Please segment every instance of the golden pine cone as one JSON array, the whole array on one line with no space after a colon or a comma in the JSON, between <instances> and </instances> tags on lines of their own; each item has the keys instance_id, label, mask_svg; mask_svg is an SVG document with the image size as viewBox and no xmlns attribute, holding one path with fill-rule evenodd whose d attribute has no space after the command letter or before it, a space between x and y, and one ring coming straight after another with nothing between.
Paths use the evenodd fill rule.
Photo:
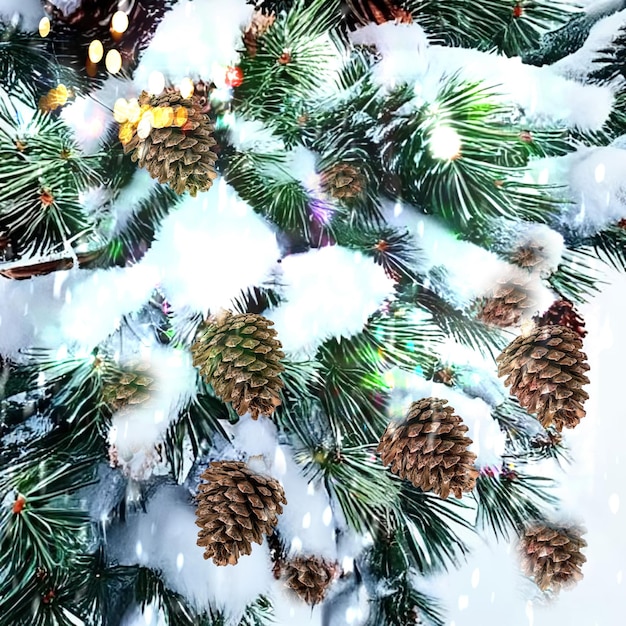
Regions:
<instances>
[{"instance_id":1,"label":"golden pine cone","mask_svg":"<svg viewBox=\"0 0 626 626\"><path fill-rule=\"evenodd\" d=\"M463 492L470 492L474 487L478 472L473 466L477 455L466 449L473 441L464 435L468 429L459 416L455 414L453 408L446 406L448 400L433 398L426 398L412 404L405 420L388 426L377 448L384 464L390 466L392 472L409 481L424 491L433 491L445 500L451 492L460 499Z\"/></svg>"},{"instance_id":2,"label":"golden pine cone","mask_svg":"<svg viewBox=\"0 0 626 626\"><path fill-rule=\"evenodd\" d=\"M589 395L581 388L590 381L584 373L589 370L585 354L582 350L582 340L576 332L564 326L545 326L537 328L527 336L522 335L516 338L497 358L499 377L507 376L505 385L510 386L512 394L516 396L522 406L531 413L536 414L542 425L546 428L552 424L560 432L563 427L574 428L585 415L583 404Z\"/></svg>"},{"instance_id":3,"label":"golden pine cone","mask_svg":"<svg viewBox=\"0 0 626 626\"><path fill-rule=\"evenodd\" d=\"M286 563L284 567L284 574L287 586L291 589L306 603L312 605L320 603L324 598L333 580L336 569L336 563L329 562L319 557L308 557L298 556Z\"/></svg>"},{"instance_id":4,"label":"golden pine cone","mask_svg":"<svg viewBox=\"0 0 626 626\"><path fill-rule=\"evenodd\" d=\"M104 401L116 412L131 406L137 406L148 401L156 389L154 378L149 375L149 366L145 364L133 364L127 369L109 374L104 381L102 396Z\"/></svg>"},{"instance_id":5,"label":"golden pine cone","mask_svg":"<svg viewBox=\"0 0 626 626\"><path fill-rule=\"evenodd\" d=\"M271 320L257 314L233 314L227 311L224 315L211 318L192 346L193 364L199 367L202 375L212 386L217 396L226 402L231 402L239 416L249 412L254 420L261 414L269 416L281 402L280 391L283 385L280 374L285 368L280 361L284 356Z\"/></svg>"},{"instance_id":6,"label":"golden pine cone","mask_svg":"<svg viewBox=\"0 0 626 626\"><path fill-rule=\"evenodd\" d=\"M366 184L362 172L355 166L348 163L338 163L322 173L321 178L322 189L338 200L350 200L361 196L364 190Z\"/></svg>"},{"instance_id":7,"label":"golden pine cone","mask_svg":"<svg viewBox=\"0 0 626 626\"><path fill-rule=\"evenodd\" d=\"M527 277L513 277L497 285L489 296L483 302L481 310L478 316L480 320L488 324L505 328L519 324L522 316L526 310L535 304L528 287L529 283Z\"/></svg>"},{"instance_id":8,"label":"golden pine cone","mask_svg":"<svg viewBox=\"0 0 626 626\"><path fill-rule=\"evenodd\" d=\"M216 565L236 564L240 556L250 554L253 542L262 544L264 536L271 534L283 509L282 505L287 504L282 486L274 479L254 472L242 462L228 461L220 461L211 463L201 476L205 482L199 485L197 498L196 524L201 529L198 534L197 545L205 548L204 559L211 558Z\"/></svg>"},{"instance_id":9,"label":"golden pine cone","mask_svg":"<svg viewBox=\"0 0 626 626\"><path fill-rule=\"evenodd\" d=\"M526 529L520 543L520 548L523 568L526 574L533 577L538 587L544 591L550 588L558 591L562 587L574 584L583 578L581 567L586 562L586 558L581 551L587 544L580 531L572 528L555 527L542 524L535 524Z\"/></svg>"},{"instance_id":10,"label":"golden pine cone","mask_svg":"<svg viewBox=\"0 0 626 626\"><path fill-rule=\"evenodd\" d=\"M254 10L251 20L243 34L243 41L248 54L251 58L255 57L258 51L259 38L263 36L275 22L276 18L276 14L265 14L259 10Z\"/></svg>"},{"instance_id":11,"label":"golden pine cone","mask_svg":"<svg viewBox=\"0 0 626 626\"><path fill-rule=\"evenodd\" d=\"M152 112L153 116L164 119L169 116L160 114L176 110L177 116L161 127L151 127L145 137L140 137L139 129L131 124L124 124L124 130L128 139L124 144L124 153L131 153L131 158L149 171L150 175L161 183L168 183L179 195L187 191L194 197L198 191L208 191L217 175L214 165L218 156L210 150L217 143L212 135L214 128L197 98L184 99L177 91L169 91L159 96L151 96L143 91L139 99L139 104L144 112Z\"/></svg>"}]
</instances>

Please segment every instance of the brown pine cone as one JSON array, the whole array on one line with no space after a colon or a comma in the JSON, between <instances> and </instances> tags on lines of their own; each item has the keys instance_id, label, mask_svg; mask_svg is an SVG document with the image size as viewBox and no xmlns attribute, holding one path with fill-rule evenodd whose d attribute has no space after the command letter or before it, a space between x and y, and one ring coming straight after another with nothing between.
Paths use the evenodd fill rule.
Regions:
<instances>
[{"instance_id":1,"label":"brown pine cone","mask_svg":"<svg viewBox=\"0 0 626 626\"><path fill-rule=\"evenodd\" d=\"M544 314L536 318L536 322L538 326L546 326L550 325L567 327L577 333L583 340L586 335L585 323L569 300L562 299L554 302Z\"/></svg>"},{"instance_id":2,"label":"brown pine cone","mask_svg":"<svg viewBox=\"0 0 626 626\"><path fill-rule=\"evenodd\" d=\"M192 347L194 365L200 367L201 374L212 386L217 396L226 402L231 402L238 415L243 415L248 411L255 420L261 414L269 416L281 402L280 391L283 385L280 374L284 369L281 360L284 356L280 343L272 326L273 322L258 314L234 314L227 312L220 316L214 316L200 332Z\"/></svg>"},{"instance_id":3,"label":"brown pine cone","mask_svg":"<svg viewBox=\"0 0 626 626\"><path fill-rule=\"evenodd\" d=\"M520 548L523 568L526 574L533 577L538 587L544 591L550 588L556 591L563 587L574 584L583 578L581 568L587 559L581 551L587 544L579 530L572 528L555 527L543 524L535 524L526 529L520 543Z\"/></svg>"},{"instance_id":4,"label":"brown pine cone","mask_svg":"<svg viewBox=\"0 0 626 626\"><path fill-rule=\"evenodd\" d=\"M207 481L199 485L197 498L196 523L201 529L198 534L197 545L205 548L204 559L212 558L216 565L236 564L240 556L250 554L252 549L252 542L262 544L264 536L271 534L283 509L282 505L287 504L282 486L274 479L254 472L241 462L227 461L220 461L211 463L201 476L202 480Z\"/></svg>"},{"instance_id":5,"label":"brown pine cone","mask_svg":"<svg viewBox=\"0 0 626 626\"><path fill-rule=\"evenodd\" d=\"M144 110L144 114L151 113L154 120L158 119L159 123L149 128L149 132L141 132L139 126L134 126L131 122L124 123L120 129L120 138L124 146L124 153L131 153L131 158L149 171L150 175L162 183L168 183L179 195L187 191L194 197L198 191L208 191L217 175L214 165L218 156L210 150L217 143L212 135L214 128L198 99L193 97L188 99L183 98L178 92L170 90L159 96L151 96L143 91L139 99L139 104Z\"/></svg>"},{"instance_id":6,"label":"brown pine cone","mask_svg":"<svg viewBox=\"0 0 626 626\"><path fill-rule=\"evenodd\" d=\"M534 299L531 294L529 281L527 277L517 276L508 279L497 285L483 302L478 318L485 323L501 327L507 327L518 325L525 312L534 305Z\"/></svg>"},{"instance_id":7,"label":"brown pine cone","mask_svg":"<svg viewBox=\"0 0 626 626\"><path fill-rule=\"evenodd\" d=\"M511 387L511 393L517 397L521 405L531 413L536 414L542 425L546 428L552 424L560 432L563 427L574 428L585 415L583 404L589 395L581 388L590 381L584 373L589 370L585 354L582 350L582 340L574 331L563 326L546 326L534 329L528 336L520 335L497 358L499 377L507 376L504 384Z\"/></svg>"},{"instance_id":8,"label":"brown pine cone","mask_svg":"<svg viewBox=\"0 0 626 626\"><path fill-rule=\"evenodd\" d=\"M366 184L362 172L355 166L348 163L338 163L322 173L321 178L321 183L323 190L335 198L341 200L350 200L361 196L364 191Z\"/></svg>"},{"instance_id":9,"label":"brown pine cone","mask_svg":"<svg viewBox=\"0 0 626 626\"><path fill-rule=\"evenodd\" d=\"M468 430L452 407L445 406L448 400L426 398L412 404L405 420L388 426L377 448L385 465L389 465L392 472L408 480L424 491L433 491L445 500L451 492L460 499L463 492L470 492L474 487L478 472L473 466L477 455L466 449L473 441L464 435Z\"/></svg>"},{"instance_id":10,"label":"brown pine cone","mask_svg":"<svg viewBox=\"0 0 626 626\"><path fill-rule=\"evenodd\" d=\"M103 400L116 412L130 406L137 406L148 401L156 389L154 378L150 375L149 365L138 363L129 366L125 371L117 371L107 376L103 386Z\"/></svg>"},{"instance_id":11,"label":"brown pine cone","mask_svg":"<svg viewBox=\"0 0 626 626\"><path fill-rule=\"evenodd\" d=\"M317 604L323 600L333 580L337 564L329 562L319 557L307 557L299 556L285 563L283 571L287 586L291 589L303 600L308 604L313 605Z\"/></svg>"}]
</instances>

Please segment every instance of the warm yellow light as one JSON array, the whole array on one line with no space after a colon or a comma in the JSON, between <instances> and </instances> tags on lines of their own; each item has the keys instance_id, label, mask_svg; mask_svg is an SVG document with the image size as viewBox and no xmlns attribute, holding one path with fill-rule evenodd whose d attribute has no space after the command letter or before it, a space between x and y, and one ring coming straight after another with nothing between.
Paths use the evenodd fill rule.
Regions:
<instances>
[{"instance_id":1,"label":"warm yellow light","mask_svg":"<svg viewBox=\"0 0 626 626\"><path fill-rule=\"evenodd\" d=\"M153 125L153 115L152 111L148 111L143 114L139 122L137 129L137 135L142 139L146 139L150 133L152 129Z\"/></svg>"},{"instance_id":2,"label":"warm yellow light","mask_svg":"<svg viewBox=\"0 0 626 626\"><path fill-rule=\"evenodd\" d=\"M111 23L111 29L115 32L120 33L124 33L127 29L129 24L129 20L127 14L122 11L118 11L112 16Z\"/></svg>"},{"instance_id":3,"label":"warm yellow light","mask_svg":"<svg viewBox=\"0 0 626 626\"><path fill-rule=\"evenodd\" d=\"M181 82L179 89L181 96L186 99L191 97L193 94L195 89L193 81L189 78L184 78Z\"/></svg>"},{"instance_id":4,"label":"warm yellow light","mask_svg":"<svg viewBox=\"0 0 626 626\"><path fill-rule=\"evenodd\" d=\"M39 23L39 28L38 26L40 36L43 38L47 37L51 29L51 25L50 21L48 17L42 17Z\"/></svg>"},{"instance_id":5,"label":"warm yellow light","mask_svg":"<svg viewBox=\"0 0 626 626\"><path fill-rule=\"evenodd\" d=\"M129 117L129 103L123 98L118 98L114 104L113 115L115 121L121 124L127 122Z\"/></svg>"},{"instance_id":6,"label":"warm yellow light","mask_svg":"<svg viewBox=\"0 0 626 626\"><path fill-rule=\"evenodd\" d=\"M122 66L122 58L120 52L112 48L107 54L105 60L105 65L107 69L111 74L115 74L119 72Z\"/></svg>"},{"instance_id":7,"label":"warm yellow light","mask_svg":"<svg viewBox=\"0 0 626 626\"><path fill-rule=\"evenodd\" d=\"M102 42L96 39L91 42L89 46L88 53L89 60L93 63L99 63L103 57L104 53L104 50Z\"/></svg>"},{"instance_id":8,"label":"warm yellow light","mask_svg":"<svg viewBox=\"0 0 626 626\"><path fill-rule=\"evenodd\" d=\"M165 87L165 77L161 72L157 71L153 71L150 75L148 81L148 89L149 93L156 95L161 94Z\"/></svg>"}]
</instances>

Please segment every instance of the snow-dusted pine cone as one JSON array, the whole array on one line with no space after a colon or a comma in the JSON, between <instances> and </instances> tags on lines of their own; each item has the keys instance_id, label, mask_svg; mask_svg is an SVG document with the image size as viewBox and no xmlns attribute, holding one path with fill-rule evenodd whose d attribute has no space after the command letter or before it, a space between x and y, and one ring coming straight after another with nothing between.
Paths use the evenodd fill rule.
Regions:
<instances>
[{"instance_id":1,"label":"snow-dusted pine cone","mask_svg":"<svg viewBox=\"0 0 626 626\"><path fill-rule=\"evenodd\" d=\"M553 424L557 430L575 427L585 415L583 404L589 395L581 388L590 381L584 373L589 370L580 336L572 330L563 326L546 326L534 329L530 334L517 337L497 358L499 377L507 376L505 385L510 386L512 394L516 396L522 406L531 413L536 415L545 428Z\"/></svg>"},{"instance_id":2,"label":"snow-dusted pine cone","mask_svg":"<svg viewBox=\"0 0 626 626\"><path fill-rule=\"evenodd\" d=\"M265 535L271 534L286 503L284 491L279 482L272 478L253 472L244 462L218 461L211 463L200 477L205 481L199 485L197 498L196 523L200 528L197 544L205 548L204 559L212 558L216 565L236 564L241 555L251 554L252 542L262 544Z\"/></svg>"},{"instance_id":3,"label":"snow-dusted pine cone","mask_svg":"<svg viewBox=\"0 0 626 626\"><path fill-rule=\"evenodd\" d=\"M333 580L337 564L314 556L298 556L286 562L283 569L283 573L287 586L293 590L302 600L311 605L317 604L323 600Z\"/></svg>"},{"instance_id":4,"label":"snow-dusted pine cone","mask_svg":"<svg viewBox=\"0 0 626 626\"><path fill-rule=\"evenodd\" d=\"M531 292L529 279L524 276L511 277L494 287L489 296L484 299L478 316L485 323L501 327L509 327L519 324L525 312L535 304Z\"/></svg>"},{"instance_id":5,"label":"snow-dusted pine cone","mask_svg":"<svg viewBox=\"0 0 626 626\"><path fill-rule=\"evenodd\" d=\"M446 406L448 400L433 398L426 398L412 404L406 418L400 422L389 424L378 447L383 463L391 466L391 471L425 491L433 491L445 500L451 492L458 498L462 498L462 493L471 491L474 487L478 471L473 467L476 455L467 449L473 441L464 435L468 429L459 416L455 414L453 408Z\"/></svg>"},{"instance_id":6,"label":"snow-dusted pine cone","mask_svg":"<svg viewBox=\"0 0 626 626\"><path fill-rule=\"evenodd\" d=\"M284 356L271 320L257 314L234 314L226 312L210 319L192 346L193 364L199 367L202 375L212 385L215 392L224 402L231 402L238 415L243 415L248 411L255 420L261 414L269 416L281 402L279 393L283 385L280 375L284 368L281 361Z\"/></svg>"},{"instance_id":7,"label":"snow-dusted pine cone","mask_svg":"<svg viewBox=\"0 0 626 626\"><path fill-rule=\"evenodd\" d=\"M526 529L520 543L520 550L523 568L526 574L533 577L538 587L542 590L552 589L557 591L562 587L574 584L583 578L581 568L587 558L580 552L587 544L579 530L572 528L565 528L540 524L535 524Z\"/></svg>"},{"instance_id":8,"label":"snow-dusted pine cone","mask_svg":"<svg viewBox=\"0 0 626 626\"><path fill-rule=\"evenodd\" d=\"M194 197L198 191L205 191L209 189L217 175L214 165L218 156L210 149L217 144L212 135L214 128L209 118L204 112L197 98L183 98L180 93L171 90L159 96L152 96L143 91L139 99L139 105L157 121L142 132L141 125L135 126L130 122L124 123L120 129L120 137L126 153L131 153L131 158L149 171L150 175L162 183L168 183L177 193L181 194L187 191Z\"/></svg>"},{"instance_id":9,"label":"snow-dusted pine cone","mask_svg":"<svg viewBox=\"0 0 626 626\"><path fill-rule=\"evenodd\" d=\"M117 371L107 376L103 386L103 400L110 406L113 411L119 411L127 407L140 405L148 401L156 390L155 379L150 374L149 365L138 363L130 366L123 371Z\"/></svg>"}]
</instances>

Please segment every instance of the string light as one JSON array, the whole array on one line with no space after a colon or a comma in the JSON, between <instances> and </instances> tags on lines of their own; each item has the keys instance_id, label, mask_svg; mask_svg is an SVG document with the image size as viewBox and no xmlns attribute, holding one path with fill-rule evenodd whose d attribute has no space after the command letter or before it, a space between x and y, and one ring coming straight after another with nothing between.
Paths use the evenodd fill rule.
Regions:
<instances>
[{"instance_id":1,"label":"string light","mask_svg":"<svg viewBox=\"0 0 626 626\"><path fill-rule=\"evenodd\" d=\"M129 24L129 20L127 14L122 11L118 11L112 16L111 23L111 30L119 34L124 33L127 29Z\"/></svg>"},{"instance_id":2,"label":"string light","mask_svg":"<svg viewBox=\"0 0 626 626\"><path fill-rule=\"evenodd\" d=\"M43 38L47 37L51 29L51 25L50 21L48 17L42 17L39 23L38 30L41 37Z\"/></svg>"},{"instance_id":3,"label":"string light","mask_svg":"<svg viewBox=\"0 0 626 626\"><path fill-rule=\"evenodd\" d=\"M122 58L120 52L112 48L107 54L105 60L105 65L107 69L111 74L115 74L119 72L122 66Z\"/></svg>"},{"instance_id":4,"label":"string light","mask_svg":"<svg viewBox=\"0 0 626 626\"><path fill-rule=\"evenodd\" d=\"M88 57L91 62L96 64L100 62L104 54L104 50L102 42L96 39L91 42L88 49Z\"/></svg>"},{"instance_id":5,"label":"string light","mask_svg":"<svg viewBox=\"0 0 626 626\"><path fill-rule=\"evenodd\" d=\"M193 94L195 89L193 81L189 78L184 78L181 82L179 86L179 90L181 95L184 99L190 98Z\"/></svg>"},{"instance_id":6,"label":"string light","mask_svg":"<svg viewBox=\"0 0 626 626\"><path fill-rule=\"evenodd\" d=\"M460 157L462 144L460 136L453 128L445 126L437 126L430 135L430 151L435 158L443 160L453 160Z\"/></svg>"},{"instance_id":7,"label":"string light","mask_svg":"<svg viewBox=\"0 0 626 626\"><path fill-rule=\"evenodd\" d=\"M164 90L165 86L165 78L163 74L159 71L153 71L150 75L148 81L148 90L150 94L158 95Z\"/></svg>"}]
</instances>

